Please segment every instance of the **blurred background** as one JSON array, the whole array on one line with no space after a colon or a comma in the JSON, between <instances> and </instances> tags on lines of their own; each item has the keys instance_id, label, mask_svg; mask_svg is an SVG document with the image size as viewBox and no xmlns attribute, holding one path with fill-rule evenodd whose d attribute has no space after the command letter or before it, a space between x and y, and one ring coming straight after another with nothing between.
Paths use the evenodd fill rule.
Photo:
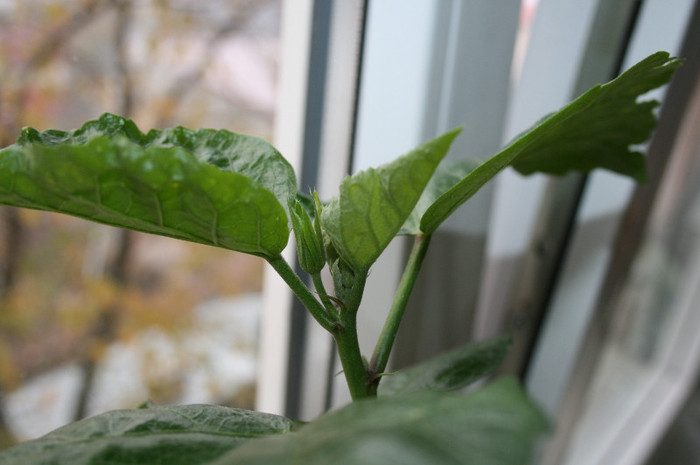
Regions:
<instances>
[{"instance_id":1,"label":"blurred background","mask_svg":"<svg viewBox=\"0 0 700 465\"><path fill-rule=\"evenodd\" d=\"M621 465L700 464L700 337L700 13L699 0L147 0L0 0L0 143L11 144L22 127L72 129L106 111L128 115L143 129L175 126L212 127L259 135L273 142L296 169L302 192L317 186L322 198L333 196L343 175L388 161L446 130L465 127L448 157L484 159L512 138L597 83L605 83L648 55L663 49L686 60L670 85L646 97L660 100L658 127L649 143L636 148L648 154L650 180L643 187L606 171L555 178L502 173L434 234L430 251L399 332L389 370L402 368L454 347L504 333L513 334L514 345L500 373L518 376L557 426L537 457L540 465ZM231 252L108 228L63 216L3 208L0 212L0 420L3 445L35 437L68 421L113 408L134 408L146 400L161 403L209 402L252 408L308 420L349 400L332 342L260 260ZM362 352L370 353L396 289L409 244L398 237L373 267L359 317Z\"/></svg>"},{"instance_id":2,"label":"blurred background","mask_svg":"<svg viewBox=\"0 0 700 465\"><path fill-rule=\"evenodd\" d=\"M134 408L148 399L156 403L207 402L254 408L257 332L261 302L262 262L257 258L204 246L112 228L61 215L2 207L0 213L0 436L23 441L73 420L114 408ZM4 0L0 2L0 146L12 144L22 126L71 130L107 111L133 118L143 130L176 126L225 128L271 139L276 96L280 13L279 1L118 0Z\"/></svg>"}]
</instances>

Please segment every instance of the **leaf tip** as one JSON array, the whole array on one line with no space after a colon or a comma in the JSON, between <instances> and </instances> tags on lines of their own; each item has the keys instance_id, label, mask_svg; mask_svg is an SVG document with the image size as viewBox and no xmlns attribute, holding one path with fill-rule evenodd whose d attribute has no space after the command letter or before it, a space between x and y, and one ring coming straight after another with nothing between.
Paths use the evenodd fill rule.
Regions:
<instances>
[{"instance_id":1,"label":"leaf tip","mask_svg":"<svg viewBox=\"0 0 700 465\"><path fill-rule=\"evenodd\" d=\"M463 126L459 126L447 132L446 132L441 136L438 138L446 141L450 144L454 141L459 134L463 131Z\"/></svg>"}]
</instances>

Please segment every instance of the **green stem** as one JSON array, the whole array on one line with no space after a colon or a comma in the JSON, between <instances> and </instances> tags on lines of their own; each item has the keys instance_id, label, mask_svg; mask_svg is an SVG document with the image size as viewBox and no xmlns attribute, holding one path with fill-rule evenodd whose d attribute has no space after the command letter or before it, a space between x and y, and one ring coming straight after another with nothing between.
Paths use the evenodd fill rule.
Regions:
<instances>
[{"instance_id":1,"label":"green stem","mask_svg":"<svg viewBox=\"0 0 700 465\"><path fill-rule=\"evenodd\" d=\"M318 295L326 309L330 314L334 314L337 311L331 300L328 295L322 280L320 273L315 273L311 275L314 286Z\"/></svg>"},{"instance_id":2,"label":"green stem","mask_svg":"<svg viewBox=\"0 0 700 465\"><path fill-rule=\"evenodd\" d=\"M323 328L332 333L336 333L340 324L338 318L331 315L327 309L320 303L292 269L282 256L278 255L267 259L268 262L289 286L302 303L309 311L316 320Z\"/></svg>"},{"instance_id":3,"label":"green stem","mask_svg":"<svg viewBox=\"0 0 700 465\"><path fill-rule=\"evenodd\" d=\"M353 400L373 396L369 389L369 376L361 355L357 334L356 317L367 277L367 272L361 272L356 279L351 292L341 312L342 329L333 334L337 347L347 384Z\"/></svg>"},{"instance_id":4,"label":"green stem","mask_svg":"<svg viewBox=\"0 0 700 465\"><path fill-rule=\"evenodd\" d=\"M366 272L358 273L344 307L338 315L331 314L331 310L336 311L325 293L323 295L331 309L325 308L313 295L287 263L280 255L267 259L269 263L284 280L321 326L332 334L338 347L338 351L347 383L353 400L369 396L369 376L361 355L357 335L356 316L363 293L367 275ZM316 283L316 277L313 283L323 289L322 283Z\"/></svg>"},{"instance_id":5,"label":"green stem","mask_svg":"<svg viewBox=\"0 0 700 465\"><path fill-rule=\"evenodd\" d=\"M352 399L356 400L370 396L368 389L368 374L361 356L357 335L356 325L354 321L343 321L343 330L334 334L334 339L336 343L344 374Z\"/></svg>"},{"instance_id":6,"label":"green stem","mask_svg":"<svg viewBox=\"0 0 700 465\"><path fill-rule=\"evenodd\" d=\"M379 374L383 373L386 368L391 350L410 295L413 288L428 248L431 235L416 236L411 253L403 273L391 308L388 315L383 329L376 346L370 364L371 388L375 393L379 382Z\"/></svg>"}]
</instances>

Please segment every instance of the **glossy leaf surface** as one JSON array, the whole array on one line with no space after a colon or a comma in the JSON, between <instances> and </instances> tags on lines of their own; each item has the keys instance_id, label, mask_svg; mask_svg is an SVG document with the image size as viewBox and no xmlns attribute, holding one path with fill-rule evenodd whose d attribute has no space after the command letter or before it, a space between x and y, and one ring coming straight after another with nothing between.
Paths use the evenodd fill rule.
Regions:
<instances>
[{"instance_id":1,"label":"glossy leaf surface","mask_svg":"<svg viewBox=\"0 0 700 465\"><path fill-rule=\"evenodd\" d=\"M285 248L289 234L286 206L288 197L295 192L293 170L274 148L261 139L223 131L205 130L192 131L181 128L142 134L131 121L107 114L73 132L24 130L17 143L0 151L0 204L61 212L116 226L202 243L263 256L274 256Z\"/></svg>"},{"instance_id":2,"label":"glossy leaf surface","mask_svg":"<svg viewBox=\"0 0 700 465\"><path fill-rule=\"evenodd\" d=\"M295 426L294 422L283 417L244 410L215 406L191 405L175 407L158 407L135 410L123 410L108 412L58 429L41 438L0 452L0 465L110 465L157 464L180 465L207 464L251 439L269 435L287 433Z\"/></svg>"},{"instance_id":3,"label":"glossy leaf surface","mask_svg":"<svg viewBox=\"0 0 700 465\"><path fill-rule=\"evenodd\" d=\"M383 396L402 394L424 390L443 391L448 391L460 389L486 376L499 366L504 360L510 345L510 337L501 337L461 347L447 352L427 361L389 375L383 376L379 386L379 394Z\"/></svg>"},{"instance_id":4,"label":"glossy leaf surface","mask_svg":"<svg viewBox=\"0 0 700 465\"><path fill-rule=\"evenodd\" d=\"M538 408L534 406L514 380L504 379L468 395L441 394L425 392L408 395L358 401L335 412L330 413L290 434L253 441L215 461L214 465L289 465L294 464L317 465L385 465L389 464L414 465L458 465L462 464L497 465L524 465L529 463L534 443L547 428L547 423Z\"/></svg>"},{"instance_id":5,"label":"glossy leaf surface","mask_svg":"<svg viewBox=\"0 0 700 465\"><path fill-rule=\"evenodd\" d=\"M658 52L643 60L609 83L596 86L559 111L543 119L532 128L519 136L500 152L476 168L464 179L444 194L428 209L421 219L420 228L424 233L431 233L454 211L504 168L511 165L523 175L537 172L560 175L573 170L587 172L597 168L604 168L643 182L646 178L643 154L630 149L630 145L639 144L647 140L657 121L652 111L659 103L653 100L638 102L638 98L649 91L667 83L680 64L679 60L672 58L665 52Z\"/></svg>"},{"instance_id":6,"label":"glossy leaf surface","mask_svg":"<svg viewBox=\"0 0 700 465\"><path fill-rule=\"evenodd\" d=\"M371 168L344 179L340 187L340 195L323 208L323 226L343 259L356 270L366 270L378 257L397 233L415 206L436 168L447 152L452 142L460 130L454 130L424 144L394 161L376 168Z\"/></svg>"}]
</instances>

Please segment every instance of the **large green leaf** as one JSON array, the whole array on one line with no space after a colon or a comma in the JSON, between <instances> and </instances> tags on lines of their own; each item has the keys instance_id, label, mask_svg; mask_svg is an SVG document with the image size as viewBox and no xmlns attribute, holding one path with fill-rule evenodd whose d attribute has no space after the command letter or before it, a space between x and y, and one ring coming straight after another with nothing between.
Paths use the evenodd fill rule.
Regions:
<instances>
[{"instance_id":1,"label":"large green leaf","mask_svg":"<svg viewBox=\"0 0 700 465\"><path fill-rule=\"evenodd\" d=\"M378 257L397 233L413 209L436 168L447 152L452 142L461 130L453 130L426 143L390 163L363 171L344 179L340 187L340 195L323 208L322 223L337 250L345 261L356 270L366 270Z\"/></svg>"},{"instance_id":2,"label":"large green leaf","mask_svg":"<svg viewBox=\"0 0 700 465\"><path fill-rule=\"evenodd\" d=\"M596 168L604 168L643 182L646 178L643 154L630 149L630 145L642 143L647 140L656 123L653 109L659 104L655 100L638 102L639 96L668 82L681 62L665 52L657 52L634 66L609 83L596 86L559 111L543 119L532 128L519 136L500 152L474 170L460 182L444 194L428 209L421 219L420 228L426 234L431 233L457 208L472 196L488 181L510 164L523 175L538 172L559 175L575 170L587 172Z\"/></svg>"},{"instance_id":3,"label":"large green leaf","mask_svg":"<svg viewBox=\"0 0 700 465\"><path fill-rule=\"evenodd\" d=\"M239 409L201 405L173 407L159 407L136 410L113 411L71 424L56 430L43 437L0 452L0 465L147 465L152 464L185 465L206 464L253 438L290 432L295 425L293 421L282 417Z\"/></svg>"},{"instance_id":4,"label":"large green leaf","mask_svg":"<svg viewBox=\"0 0 700 465\"><path fill-rule=\"evenodd\" d=\"M274 148L259 138L235 134L228 131L173 129L142 134L130 120L107 114L73 132L49 131L41 133L31 128L25 129L17 143L0 151L0 204L61 212L116 226L197 242L268 257L277 255L286 245L290 233L285 210L289 196L295 193L295 178L291 167Z\"/></svg>"},{"instance_id":5,"label":"large green leaf","mask_svg":"<svg viewBox=\"0 0 700 465\"><path fill-rule=\"evenodd\" d=\"M214 166L224 171L234 172L244 175L275 194L281 205L286 206L290 196L297 193L296 178L292 167L276 149L263 139L253 136L235 133L225 130L203 129L192 130L182 127L160 130L151 129L147 134L143 134L133 121L113 114L105 113L99 119L86 122L80 129L70 132L51 130L40 132L32 128L25 129L16 143L21 146L29 144L58 145L83 145L95 137L103 135L110 138L123 136L142 147L182 148L191 153L200 161Z\"/></svg>"},{"instance_id":6,"label":"large green leaf","mask_svg":"<svg viewBox=\"0 0 700 465\"><path fill-rule=\"evenodd\" d=\"M290 434L252 441L215 461L213 465L326 465L330 464L339 465L523 465L528 464L535 442L547 428L547 422L540 411L527 397L514 380L504 379L468 395L441 394L426 392L356 402L338 411L330 413Z\"/></svg>"},{"instance_id":7,"label":"large green leaf","mask_svg":"<svg viewBox=\"0 0 700 465\"><path fill-rule=\"evenodd\" d=\"M379 394L383 396L402 394L424 390L443 391L448 391L460 389L486 376L499 366L505 358L511 341L510 337L499 337L451 350L432 359L390 375L383 376L379 388Z\"/></svg>"}]
</instances>

